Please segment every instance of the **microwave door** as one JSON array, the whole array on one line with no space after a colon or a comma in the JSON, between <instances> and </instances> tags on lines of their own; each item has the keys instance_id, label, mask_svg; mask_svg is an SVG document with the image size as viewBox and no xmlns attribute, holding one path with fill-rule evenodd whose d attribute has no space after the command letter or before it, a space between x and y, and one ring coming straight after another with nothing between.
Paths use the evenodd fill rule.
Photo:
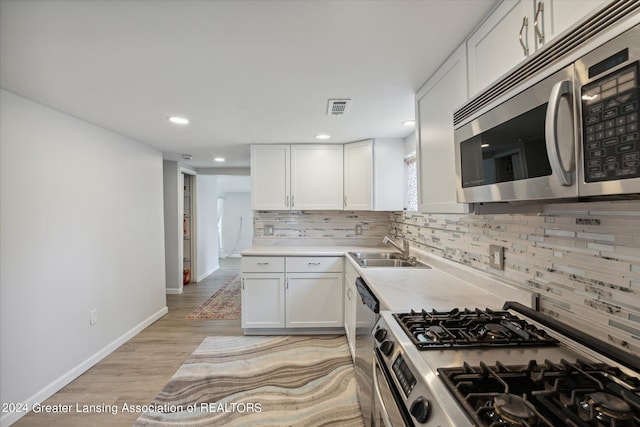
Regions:
<instances>
[{"instance_id":1,"label":"microwave door","mask_svg":"<svg viewBox=\"0 0 640 427\"><path fill-rule=\"evenodd\" d=\"M575 170L576 146L574 113L573 68L571 65L502 103L459 128L455 132L459 180L458 201L470 203L498 201L516 202L578 197L575 182Z\"/></svg>"}]
</instances>

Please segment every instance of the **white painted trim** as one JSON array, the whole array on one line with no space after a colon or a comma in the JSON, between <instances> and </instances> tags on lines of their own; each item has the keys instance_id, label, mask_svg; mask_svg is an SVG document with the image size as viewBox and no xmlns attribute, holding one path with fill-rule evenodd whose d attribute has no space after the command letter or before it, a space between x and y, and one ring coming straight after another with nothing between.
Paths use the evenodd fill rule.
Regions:
<instances>
[{"instance_id":1,"label":"white painted trim","mask_svg":"<svg viewBox=\"0 0 640 427\"><path fill-rule=\"evenodd\" d=\"M183 293L183 289L181 288L166 288L166 294L178 294L178 295Z\"/></svg>"},{"instance_id":2,"label":"white painted trim","mask_svg":"<svg viewBox=\"0 0 640 427\"><path fill-rule=\"evenodd\" d=\"M141 322L96 353L81 363L58 378L23 402L19 402L26 408L31 408L36 404L41 403L63 388L129 340L163 316L169 312L166 306ZM0 427L10 426L29 412L11 412L3 414L0 418Z\"/></svg>"},{"instance_id":3,"label":"white painted trim","mask_svg":"<svg viewBox=\"0 0 640 427\"><path fill-rule=\"evenodd\" d=\"M201 281L211 274L216 271L220 268L219 265L217 265L213 267L206 272L202 274L197 277L197 282L199 282Z\"/></svg>"}]
</instances>

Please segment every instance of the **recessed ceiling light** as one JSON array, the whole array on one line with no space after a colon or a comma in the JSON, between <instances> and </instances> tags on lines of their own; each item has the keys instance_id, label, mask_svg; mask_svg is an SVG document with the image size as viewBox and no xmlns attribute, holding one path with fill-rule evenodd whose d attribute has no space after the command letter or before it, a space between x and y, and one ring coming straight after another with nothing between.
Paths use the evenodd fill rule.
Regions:
<instances>
[{"instance_id":1,"label":"recessed ceiling light","mask_svg":"<svg viewBox=\"0 0 640 427\"><path fill-rule=\"evenodd\" d=\"M216 157L215 156L214 161L219 162L225 162L225 158L221 157Z\"/></svg>"},{"instance_id":2,"label":"recessed ceiling light","mask_svg":"<svg viewBox=\"0 0 640 427\"><path fill-rule=\"evenodd\" d=\"M486 148L490 146L490 144L486 143L482 143L480 147L482 148Z\"/></svg>"},{"instance_id":3,"label":"recessed ceiling light","mask_svg":"<svg viewBox=\"0 0 640 427\"><path fill-rule=\"evenodd\" d=\"M167 119L171 122L175 124L181 125L185 125L189 123L189 121L187 118L176 116L171 116Z\"/></svg>"},{"instance_id":4,"label":"recessed ceiling light","mask_svg":"<svg viewBox=\"0 0 640 427\"><path fill-rule=\"evenodd\" d=\"M326 134L319 134L315 136L315 138L324 140L325 139L329 139L330 137L330 135Z\"/></svg>"},{"instance_id":5,"label":"recessed ceiling light","mask_svg":"<svg viewBox=\"0 0 640 427\"><path fill-rule=\"evenodd\" d=\"M403 125L408 127L415 126L415 120L407 120L402 122Z\"/></svg>"},{"instance_id":6,"label":"recessed ceiling light","mask_svg":"<svg viewBox=\"0 0 640 427\"><path fill-rule=\"evenodd\" d=\"M190 154L182 154L182 158L185 160L191 160L193 156Z\"/></svg>"}]
</instances>

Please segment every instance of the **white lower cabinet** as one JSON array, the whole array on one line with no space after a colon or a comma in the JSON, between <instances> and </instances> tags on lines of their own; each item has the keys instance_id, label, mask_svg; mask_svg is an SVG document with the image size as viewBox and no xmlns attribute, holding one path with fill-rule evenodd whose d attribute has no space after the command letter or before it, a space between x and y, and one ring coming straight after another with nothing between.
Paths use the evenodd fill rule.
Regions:
<instances>
[{"instance_id":1,"label":"white lower cabinet","mask_svg":"<svg viewBox=\"0 0 640 427\"><path fill-rule=\"evenodd\" d=\"M343 257L242 257L242 327L246 329L271 328L323 328L343 326Z\"/></svg>"},{"instance_id":2,"label":"white lower cabinet","mask_svg":"<svg viewBox=\"0 0 640 427\"><path fill-rule=\"evenodd\" d=\"M358 304L359 296L355 284L356 279L358 276L356 271L350 263L346 262L345 265L345 282L344 286L345 290L344 301L344 324L345 332L352 358L355 361L356 321L357 307L364 304Z\"/></svg>"},{"instance_id":3,"label":"white lower cabinet","mask_svg":"<svg viewBox=\"0 0 640 427\"><path fill-rule=\"evenodd\" d=\"M301 327L341 327L343 316L342 300L343 280L342 273L290 273L286 275L286 289L286 327L292 328Z\"/></svg>"},{"instance_id":4,"label":"white lower cabinet","mask_svg":"<svg viewBox=\"0 0 640 427\"><path fill-rule=\"evenodd\" d=\"M244 273L242 277L242 328L281 328L285 327L285 281L284 273Z\"/></svg>"}]
</instances>

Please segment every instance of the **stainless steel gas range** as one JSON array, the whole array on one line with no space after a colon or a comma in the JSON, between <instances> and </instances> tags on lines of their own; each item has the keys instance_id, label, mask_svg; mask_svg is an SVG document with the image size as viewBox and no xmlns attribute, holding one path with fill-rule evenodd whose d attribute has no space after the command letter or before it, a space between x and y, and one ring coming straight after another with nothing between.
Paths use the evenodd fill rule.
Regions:
<instances>
[{"instance_id":1,"label":"stainless steel gas range","mask_svg":"<svg viewBox=\"0 0 640 427\"><path fill-rule=\"evenodd\" d=\"M372 330L375 339L373 417L373 426L476 426L509 427L513 426L640 427L640 360L632 355L597 340L518 303L508 303L500 310L454 310L445 312L427 311L403 313L383 312Z\"/></svg>"}]
</instances>

